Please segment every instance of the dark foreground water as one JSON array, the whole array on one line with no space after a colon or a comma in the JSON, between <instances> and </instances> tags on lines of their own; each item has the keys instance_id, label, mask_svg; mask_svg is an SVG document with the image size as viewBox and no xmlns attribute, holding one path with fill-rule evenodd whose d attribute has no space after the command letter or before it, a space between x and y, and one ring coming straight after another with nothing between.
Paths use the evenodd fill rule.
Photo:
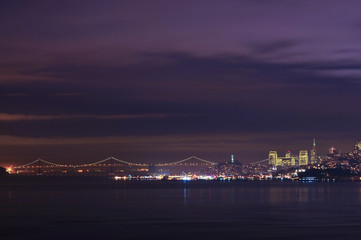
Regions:
<instances>
[{"instance_id":1,"label":"dark foreground water","mask_svg":"<svg viewBox=\"0 0 361 240\"><path fill-rule=\"evenodd\" d=\"M361 237L361 183L323 183L259 182L115 182L101 178L0 178L0 239L357 239Z\"/></svg>"}]
</instances>

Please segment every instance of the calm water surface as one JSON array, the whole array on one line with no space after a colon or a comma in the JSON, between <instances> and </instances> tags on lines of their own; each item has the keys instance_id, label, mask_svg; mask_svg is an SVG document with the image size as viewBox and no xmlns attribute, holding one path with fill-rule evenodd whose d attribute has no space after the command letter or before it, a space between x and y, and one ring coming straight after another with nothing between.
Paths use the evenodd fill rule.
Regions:
<instances>
[{"instance_id":1,"label":"calm water surface","mask_svg":"<svg viewBox=\"0 0 361 240\"><path fill-rule=\"evenodd\" d=\"M249 239L354 239L361 236L361 183L312 183L272 182L146 182L115 182L101 178L40 178L0 178L0 239L168 239Z\"/></svg>"}]
</instances>

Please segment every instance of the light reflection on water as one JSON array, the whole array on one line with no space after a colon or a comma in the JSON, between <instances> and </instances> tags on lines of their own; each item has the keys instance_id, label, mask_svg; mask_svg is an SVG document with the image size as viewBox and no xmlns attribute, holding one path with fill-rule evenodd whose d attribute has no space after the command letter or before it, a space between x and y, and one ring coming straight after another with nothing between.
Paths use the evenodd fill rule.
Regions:
<instances>
[{"instance_id":1,"label":"light reflection on water","mask_svg":"<svg viewBox=\"0 0 361 240\"><path fill-rule=\"evenodd\" d=\"M305 239L309 234L316 235L318 239L337 239L341 236L348 237L361 233L361 183L315 183L311 184L297 183L253 182L233 182L229 183L211 182L130 182L119 184L105 182L101 184L90 183L72 184L60 181L55 184L31 184L27 183L0 185L0 223L6 230L4 237L20 239L27 236L15 229L26 229L26 232L35 234L40 231L44 239L53 233L58 232L52 239L64 239L68 233L74 236L85 236L89 239L96 239L97 234L104 234L108 239L119 238L119 233L124 238L144 239L154 236L172 237L176 239L183 239L195 233L198 239L217 239L225 236L242 235L248 239L267 238L275 237L280 238Z\"/></svg>"}]
</instances>

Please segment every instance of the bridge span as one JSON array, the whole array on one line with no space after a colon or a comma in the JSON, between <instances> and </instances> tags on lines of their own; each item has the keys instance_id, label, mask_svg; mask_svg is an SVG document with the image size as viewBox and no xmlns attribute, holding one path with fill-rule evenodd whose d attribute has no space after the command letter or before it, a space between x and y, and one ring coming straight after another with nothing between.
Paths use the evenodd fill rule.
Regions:
<instances>
[{"instance_id":1,"label":"bridge span","mask_svg":"<svg viewBox=\"0 0 361 240\"><path fill-rule=\"evenodd\" d=\"M21 165L13 167L13 170L17 173L28 175L41 175L45 174L52 175L74 175L78 174L99 175L106 173L107 174L124 174L128 173L135 174L145 174L158 170L163 172L176 171L176 169L182 169L185 171L191 169L205 169L217 165L218 163L195 156L191 156L184 159L166 163L158 163L154 164L146 163L136 163L124 160L111 156L109 157L95 162L80 164L63 164L52 162L39 158L31 162ZM252 163L256 164L264 162L269 159L267 159Z\"/></svg>"}]
</instances>

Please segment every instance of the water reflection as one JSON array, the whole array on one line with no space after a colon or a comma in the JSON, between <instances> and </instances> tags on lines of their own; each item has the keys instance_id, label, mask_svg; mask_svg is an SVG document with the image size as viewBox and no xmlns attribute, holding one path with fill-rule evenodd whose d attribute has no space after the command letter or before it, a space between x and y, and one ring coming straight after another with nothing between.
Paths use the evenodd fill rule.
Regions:
<instances>
[{"instance_id":1,"label":"water reflection","mask_svg":"<svg viewBox=\"0 0 361 240\"><path fill-rule=\"evenodd\" d=\"M307 186L306 187L302 186L301 186L299 187L298 188L298 193L297 191L298 197L298 202L302 203L306 203L309 202L309 190Z\"/></svg>"},{"instance_id":2,"label":"water reflection","mask_svg":"<svg viewBox=\"0 0 361 240\"><path fill-rule=\"evenodd\" d=\"M36 187L24 183L23 188L0 187L0 223L4 229L26 228L27 233L37 236L37 231L51 238L53 230L59 228L59 237L73 236L75 229L82 229L83 237L94 238L93 232L106 235L103 239L111 239L111 233L120 233L124 239L144 239L164 234L163 237L170 236L180 239L190 239L189 236L206 239L220 239L230 237L231 232L246 239L269 239L273 236L277 236L281 239L307 239L317 235L321 239L336 239L341 236L349 237L350 232L361 234L361 185L357 183L317 183L313 184L261 182L235 182L231 183L207 182L191 183L173 182L169 183L132 183L121 185L91 185L79 188L70 186L48 188Z\"/></svg>"},{"instance_id":3,"label":"water reflection","mask_svg":"<svg viewBox=\"0 0 361 240\"><path fill-rule=\"evenodd\" d=\"M184 205L187 205L188 201L188 196L187 198L188 194L188 189L186 187L183 189L183 193Z\"/></svg>"}]
</instances>

